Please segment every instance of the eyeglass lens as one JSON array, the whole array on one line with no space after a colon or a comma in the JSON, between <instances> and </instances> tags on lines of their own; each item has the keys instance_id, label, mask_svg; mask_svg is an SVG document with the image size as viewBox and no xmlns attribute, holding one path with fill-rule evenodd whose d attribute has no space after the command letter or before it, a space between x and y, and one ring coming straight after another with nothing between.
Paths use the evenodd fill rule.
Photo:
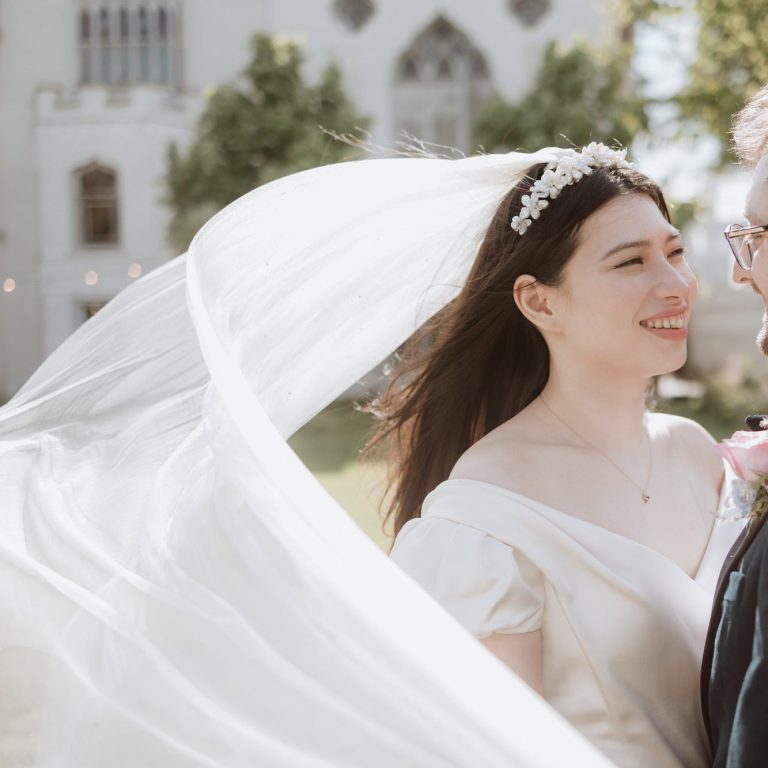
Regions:
<instances>
[{"instance_id":1,"label":"eyeglass lens","mask_svg":"<svg viewBox=\"0 0 768 768\"><path fill-rule=\"evenodd\" d=\"M743 268L750 268L752 263L753 254L751 236L747 235L732 237L730 241L733 252L736 259Z\"/></svg>"},{"instance_id":2,"label":"eyeglass lens","mask_svg":"<svg viewBox=\"0 0 768 768\"><path fill-rule=\"evenodd\" d=\"M767 234L763 231L741 235L738 234L739 226L734 226L729 229L728 238L729 244L736 260L742 268L750 269L752 265L755 252L763 243Z\"/></svg>"}]
</instances>

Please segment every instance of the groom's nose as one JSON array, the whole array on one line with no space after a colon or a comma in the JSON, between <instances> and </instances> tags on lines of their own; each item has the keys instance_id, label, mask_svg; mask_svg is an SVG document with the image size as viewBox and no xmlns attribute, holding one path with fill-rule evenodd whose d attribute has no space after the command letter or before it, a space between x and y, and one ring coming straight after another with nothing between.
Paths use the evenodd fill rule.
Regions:
<instances>
[{"instance_id":1,"label":"groom's nose","mask_svg":"<svg viewBox=\"0 0 768 768\"><path fill-rule=\"evenodd\" d=\"M735 283L740 284L752 283L752 279L751 272L744 269L734 260L733 265L732 278Z\"/></svg>"}]
</instances>

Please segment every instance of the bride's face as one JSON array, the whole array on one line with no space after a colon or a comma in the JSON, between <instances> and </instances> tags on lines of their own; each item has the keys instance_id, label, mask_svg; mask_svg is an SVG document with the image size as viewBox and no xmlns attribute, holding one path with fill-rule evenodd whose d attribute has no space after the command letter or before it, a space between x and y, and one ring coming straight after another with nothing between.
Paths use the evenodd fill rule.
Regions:
<instances>
[{"instance_id":1,"label":"bride's face","mask_svg":"<svg viewBox=\"0 0 768 768\"><path fill-rule=\"evenodd\" d=\"M684 364L687 353L687 326L697 287L695 278L685 259L680 235L664 217L651 198L643 194L632 194L614 199L590 216L581 227L579 245L564 271L564 280L560 287L561 341L580 358L611 369L648 376L675 371Z\"/></svg>"}]
</instances>

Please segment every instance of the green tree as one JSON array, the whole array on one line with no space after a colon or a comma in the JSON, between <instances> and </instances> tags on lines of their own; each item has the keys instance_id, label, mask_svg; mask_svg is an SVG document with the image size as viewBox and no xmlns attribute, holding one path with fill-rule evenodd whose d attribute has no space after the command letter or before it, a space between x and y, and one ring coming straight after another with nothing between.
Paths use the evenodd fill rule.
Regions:
<instances>
[{"instance_id":1,"label":"green tree","mask_svg":"<svg viewBox=\"0 0 768 768\"><path fill-rule=\"evenodd\" d=\"M727 150L731 118L743 105L747 98L757 91L768 79L768 17L765 0L696 0L695 5L698 16L697 53L690 70L689 82L677 99L680 107L680 116L699 129L712 134L722 140L723 160L727 159Z\"/></svg>"},{"instance_id":2,"label":"green tree","mask_svg":"<svg viewBox=\"0 0 768 768\"><path fill-rule=\"evenodd\" d=\"M562 145L564 139L576 145L582 145L594 140L630 144L635 135L647 127L645 104L636 83L631 82L628 51L625 46L613 51L598 52L585 43L579 43L568 49L562 49L554 42L546 48L536 81L531 91L517 104L509 104L497 95L491 98L481 111L475 124L475 141L489 151L505 148L531 150L555 144Z\"/></svg>"},{"instance_id":3,"label":"green tree","mask_svg":"<svg viewBox=\"0 0 768 768\"><path fill-rule=\"evenodd\" d=\"M168 238L178 250L184 250L199 227L215 212L251 189L285 175L322 164L348 159L351 151L348 145L330 138L321 128L341 134L365 128L367 120L358 114L343 92L340 71L331 65L316 86L308 86L301 77L301 55L297 44L281 43L262 35L256 35L252 42L252 58L238 82L219 87L211 96L198 124L195 138L187 151L183 152L174 144L168 150L167 199L173 213Z\"/></svg>"},{"instance_id":4,"label":"green tree","mask_svg":"<svg viewBox=\"0 0 768 768\"><path fill-rule=\"evenodd\" d=\"M614 17L620 26L632 28L638 22L654 21L664 14L673 14L686 9L693 0L612 0L611 7Z\"/></svg>"}]
</instances>

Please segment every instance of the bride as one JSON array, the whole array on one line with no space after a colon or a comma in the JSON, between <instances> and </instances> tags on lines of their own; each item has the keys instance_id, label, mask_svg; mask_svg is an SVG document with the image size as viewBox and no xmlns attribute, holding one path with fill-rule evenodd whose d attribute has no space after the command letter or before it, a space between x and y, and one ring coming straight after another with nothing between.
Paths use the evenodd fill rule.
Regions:
<instances>
[{"instance_id":1,"label":"bride","mask_svg":"<svg viewBox=\"0 0 768 768\"><path fill-rule=\"evenodd\" d=\"M656 764L701 763L703 757L686 695L722 537L714 535L700 565L716 501L718 470L704 459L706 441L692 426L642 414L639 381L683 362L683 344L626 322L648 320L674 302L646 286L648 268L676 286L675 310L692 300L692 282L681 259L662 237L663 223L638 192L594 201L586 179L564 190L547 211L520 198L525 171L583 153L545 151L451 161L425 158L370 160L316 169L261 187L222 211L198 233L188 253L130 286L56 351L0 413L0 764L12 766L515 766L608 765L606 758L577 731L626 766L652 754ZM500 201L518 229L508 245L529 257L510 287L498 284L496 311L515 302L552 351L552 388L540 377L511 411L484 410L452 478L424 475L425 517L401 528L397 559L421 581L428 570L455 583L444 611L361 533L288 448L286 438L399 346L441 308L461 306L488 268L509 269L491 241L511 219L497 218L468 277L492 213ZM616 253L597 264L587 241L612 249L617 235L636 236L640 221L648 262L618 267ZM454 574L434 567L450 525L462 525ZM503 350L494 350L491 390L504 392ZM509 666L550 700L555 710L509 672ZM459 624L469 626L503 661L483 649ZM533 284L538 261L554 267ZM434 444L456 460L456 444ZM416 514L416 502L406 503L401 520ZM638 454L646 425L649 454ZM615 392L602 377L619 373Z\"/></svg>"},{"instance_id":2,"label":"bride","mask_svg":"<svg viewBox=\"0 0 768 768\"><path fill-rule=\"evenodd\" d=\"M619 766L707 766L709 761L698 701L699 667L709 615L713 582L733 538L733 526L715 525L723 469L710 436L693 421L645 411L645 399L650 377L679 369L686 359L687 324L696 294L696 281L686 262L679 232L671 225L662 193L648 178L627 167L622 153L591 146L580 153L531 167L500 203L462 291L414 341L378 410L383 420L379 440L391 438L400 446L389 511L398 534L391 556L472 633Z\"/></svg>"}]
</instances>

